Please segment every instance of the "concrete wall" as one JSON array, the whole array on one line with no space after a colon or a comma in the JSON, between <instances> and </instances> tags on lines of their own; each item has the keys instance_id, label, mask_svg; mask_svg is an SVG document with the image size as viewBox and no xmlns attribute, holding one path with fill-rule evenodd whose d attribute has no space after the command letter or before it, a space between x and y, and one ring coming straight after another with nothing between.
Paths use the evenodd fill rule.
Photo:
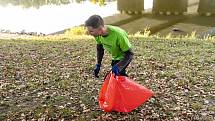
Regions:
<instances>
[{"instance_id":1,"label":"concrete wall","mask_svg":"<svg viewBox=\"0 0 215 121\"><path fill-rule=\"evenodd\" d=\"M182 13L187 11L187 7L188 1L186 0L154 0L153 3L153 9L152 11L156 13L161 12L168 12L175 13L179 12L177 13Z\"/></svg>"},{"instance_id":2,"label":"concrete wall","mask_svg":"<svg viewBox=\"0 0 215 121\"><path fill-rule=\"evenodd\" d=\"M199 13L208 13L215 14L215 0L200 0L198 10Z\"/></svg>"},{"instance_id":3,"label":"concrete wall","mask_svg":"<svg viewBox=\"0 0 215 121\"><path fill-rule=\"evenodd\" d=\"M152 12L154 13L173 14L181 14L187 12L188 8L188 7L197 6L198 6L198 10L195 12L199 12L201 14L215 14L215 0L153 0L153 5ZM135 14L143 13L144 11L144 0L121 0L117 0L117 6L118 10L122 13ZM188 3L190 4L189 6ZM193 2L194 4L193 6ZM199 2L199 6L198 4ZM146 1L148 0L145 0Z\"/></svg>"},{"instance_id":4,"label":"concrete wall","mask_svg":"<svg viewBox=\"0 0 215 121\"><path fill-rule=\"evenodd\" d=\"M144 11L144 0L117 0L117 6L118 10L122 12L135 13L139 13L143 11Z\"/></svg>"}]
</instances>

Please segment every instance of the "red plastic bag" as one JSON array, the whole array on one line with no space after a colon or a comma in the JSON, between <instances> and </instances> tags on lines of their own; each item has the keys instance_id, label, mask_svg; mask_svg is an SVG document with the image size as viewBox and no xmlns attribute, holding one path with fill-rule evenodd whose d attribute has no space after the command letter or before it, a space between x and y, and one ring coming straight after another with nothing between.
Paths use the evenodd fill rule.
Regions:
<instances>
[{"instance_id":1,"label":"red plastic bag","mask_svg":"<svg viewBox=\"0 0 215 121\"><path fill-rule=\"evenodd\" d=\"M99 96L99 106L106 112L114 111L123 112L131 112L131 111L139 106L146 101L152 96L153 96L153 92L150 90L142 86L131 80L127 77L123 76L113 76L115 75L110 73L106 78L102 86Z\"/></svg>"}]
</instances>

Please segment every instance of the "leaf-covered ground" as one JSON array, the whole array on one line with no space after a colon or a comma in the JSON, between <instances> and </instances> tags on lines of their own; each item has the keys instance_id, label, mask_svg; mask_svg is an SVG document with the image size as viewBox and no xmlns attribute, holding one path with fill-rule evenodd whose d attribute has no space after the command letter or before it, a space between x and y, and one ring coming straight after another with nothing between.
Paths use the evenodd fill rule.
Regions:
<instances>
[{"instance_id":1,"label":"leaf-covered ground","mask_svg":"<svg viewBox=\"0 0 215 121\"><path fill-rule=\"evenodd\" d=\"M199 120L211 121L215 120L215 41L187 40L168 40L152 38L131 38L135 55L134 59L128 68L128 73L131 78L142 85L154 91L155 96L145 103L130 113L121 113L115 112L105 113L99 107L97 97L102 84L104 74L110 70L110 57L107 53L104 59L99 79L92 77L92 71L96 62L95 43L93 40L83 39L51 41L37 40L0 40L0 120L84 120L148 120L165 120L167 121L172 120L176 121Z\"/></svg>"}]
</instances>

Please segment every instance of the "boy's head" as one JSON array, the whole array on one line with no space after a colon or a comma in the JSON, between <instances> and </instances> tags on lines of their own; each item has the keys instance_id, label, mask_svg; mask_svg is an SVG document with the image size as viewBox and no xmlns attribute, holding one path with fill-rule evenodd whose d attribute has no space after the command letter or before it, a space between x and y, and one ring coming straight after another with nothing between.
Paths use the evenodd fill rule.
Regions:
<instances>
[{"instance_id":1,"label":"boy's head","mask_svg":"<svg viewBox=\"0 0 215 121\"><path fill-rule=\"evenodd\" d=\"M89 17L88 20L85 21L85 26L86 26L88 31L90 35L95 36L97 36L102 35L104 27L104 22L101 16L97 15L93 15Z\"/></svg>"}]
</instances>

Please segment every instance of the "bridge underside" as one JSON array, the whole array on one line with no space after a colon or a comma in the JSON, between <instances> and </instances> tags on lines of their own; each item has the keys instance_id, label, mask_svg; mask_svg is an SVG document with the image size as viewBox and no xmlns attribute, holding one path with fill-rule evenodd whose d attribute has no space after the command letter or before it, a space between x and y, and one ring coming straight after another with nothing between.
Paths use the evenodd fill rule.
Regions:
<instances>
[{"instance_id":1,"label":"bridge underside","mask_svg":"<svg viewBox=\"0 0 215 121\"><path fill-rule=\"evenodd\" d=\"M190 0L153 0L153 5L152 12L155 14L172 14L177 15L182 14L187 12L188 5L188 1ZM144 13L144 0L117 0L117 6L119 11L124 12L130 14L135 14ZM210 15L215 14L215 0L196 0L198 3L198 8L197 12L200 14L206 15Z\"/></svg>"}]
</instances>

